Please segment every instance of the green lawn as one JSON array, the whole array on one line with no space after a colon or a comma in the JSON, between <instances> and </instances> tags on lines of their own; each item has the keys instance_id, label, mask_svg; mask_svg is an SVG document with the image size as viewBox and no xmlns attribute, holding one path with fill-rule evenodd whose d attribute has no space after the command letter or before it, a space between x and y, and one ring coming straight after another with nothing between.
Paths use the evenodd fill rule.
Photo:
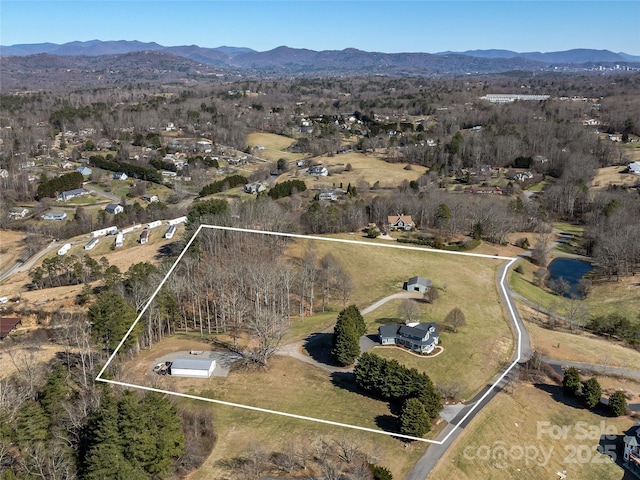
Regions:
<instances>
[{"instance_id":1,"label":"green lawn","mask_svg":"<svg viewBox=\"0 0 640 480\"><path fill-rule=\"evenodd\" d=\"M404 249L388 248L379 245L395 245L383 240L369 240L371 246L307 240L305 247L299 242L289 250L290 255L297 256L307 248L313 248L318 258L330 252L350 274L355 288L347 304L355 304L362 310L380 299L402 291L403 283L412 276L419 275L430 279L438 289L439 297L432 305L420 303L421 321L442 322L450 310L457 306L463 310L468 323L456 334L443 331L441 338L446 351L439 356L431 359L417 358L397 350L381 349L374 350L384 356L395 356L413 366L419 365L436 381L446 381L453 378L468 385L464 396L470 396L485 385L509 359L513 349L513 338L509 323L504 314L496 288L496 273L501 261L496 260ZM399 322L397 313L401 300L395 298L364 317L370 333L376 333L380 325ZM320 316L317 320L306 319L301 325L294 324L295 331L291 338L301 338L323 327L332 325L342 304L335 299L331 305L333 313Z\"/></svg>"}]
</instances>

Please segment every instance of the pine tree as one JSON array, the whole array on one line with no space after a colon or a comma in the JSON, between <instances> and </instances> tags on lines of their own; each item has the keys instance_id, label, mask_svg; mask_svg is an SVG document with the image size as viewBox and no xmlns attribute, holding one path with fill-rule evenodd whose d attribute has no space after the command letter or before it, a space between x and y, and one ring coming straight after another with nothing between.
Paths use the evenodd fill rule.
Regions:
<instances>
[{"instance_id":1,"label":"pine tree","mask_svg":"<svg viewBox=\"0 0 640 480\"><path fill-rule=\"evenodd\" d=\"M360 354L360 346L359 341L360 337L366 333L366 325L363 318L358 309L355 305L351 305L340 312L334 329L332 353L339 364L344 366L353 364Z\"/></svg>"},{"instance_id":2,"label":"pine tree","mask_svg":"<svg viewBox=\"0 0 640 480\"><path fill-rule=\"evenodd\" d=\"M118 403L108 387L102 391L100 405L89 421L87 436L88 446L84 461L84 478L91 480L111 479L120 480L141 480L149 477L134 467L124 458L120 433L118 426L120 418L118 410Z\"/></svg>"},{"instance_id":3,"label":"pine tree","mask_svg":"<svg viewBox=\"0 0 640 480\"><path fill-rule=\"evenodd\" d=\"M410 435L416 437L423 437L430 429L430 419L424 408L424 406L421 401L416 398L409 398L404 403L400 417L400 432L405 435Z\"/></svg>"},{"instance_id":4,"label":"pine tree","mask_svg":"<svg viewBox=\"0 0 640 480\"><path fill-rule=\"evenodd\" d=\"M582 390L582 394L583 402L587 408L592 408L599 404L602 393L602 389L596 377L592 377L584 383Z\"/></svg>"},{"instance_id":5,"label":"pine tree","mask_svg":"<svg viewBox=\"0 0 640 480\"><path fill-rule=\"evenodd\" d=\"M174 460L183 454L185 440L181 420L176 407L167 396L156 392L147 392L143 398L141 404L143 411L147 412L148 428L155 440L155 457L146 467L147 471L156 477L164 478Z\"/></svg>"},{"instance_id":6,"label":"pine tree","mask_svg":"<svg viewBox=\"0 0 640 480\"><path fill-rule=\"evenodd\" d=\"M349 320L339 317L335 327L334 328L332 353L339 365L345 366L353 364L360 354L359 338L357 335L353 325Z\"/></svg>"},{"instance_id":7,"label":"pine tree","mask_svg":"<svg viewBox=\"0 0 640 480\"><path fill-rule=\"evenodd\" d=\"M623 391L617 391L609 397L609 408L611 412L615 417L625 415L627 406L627 401L625 395Z\"/></svg>"},{"instance_id":8,"label":"pine tree","mask_svg":"<svg viewBox=\"0 0 640 480\"><path fill-rule=\"evenodd\" d=\"M89 309L88 314L89 318L92 323L92 334L95 339L103 344L110 351L114 350L126 333L135 319L136 315L132 307L126 302L122 296L115 292L111 291L104 291L98 297L96 302ZM126 341L129 346L135 341L135 334L131 334Z\"/></svg>"},{"instance_id":9,"label":"pine tree","mask_svg":"<svg viewBox=\"0 0 640 480\"><path fill-rule=\"evenodd\" d=\"M568 393L574 395L580 390L581 385L581 381L580 376L578 370L574 367L569 367L565 372L563 380L563 389Z\"/></svg>"},{"instance_id":10,"label":"pine tree","mask_svg":"<svg viewBox=\"0 0 640 480\"><path fill-rule=\"evenodd\" d=\"M28 400L21 405L17 413L15 437L17 443L26 446L37 442L41 442L47 440L49 433L50 422L46 413L41 404L33 400Z\"/></svg>"},{"instance_id":11,"label":"pine tree","mask_svg":"<svg viewBox=\"0 0 640 480\"><path fill-rule=\"evenodd\" d=\"M48 376L45 384L40 392L40 402L52 423L56 423L56 421L63 411L62 401L68 396L69 390L66 383L66 370L58 363L51 371Z\"/></svg>"}]
</instances>

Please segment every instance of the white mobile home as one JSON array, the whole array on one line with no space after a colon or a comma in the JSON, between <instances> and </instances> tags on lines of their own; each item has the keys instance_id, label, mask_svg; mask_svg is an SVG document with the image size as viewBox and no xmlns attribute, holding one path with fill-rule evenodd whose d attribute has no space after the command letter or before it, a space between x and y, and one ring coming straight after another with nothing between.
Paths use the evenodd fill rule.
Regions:
<instances>
[{"instance_id":1,"label":"white mobile home","mask_svg":"<svg viewBox=\"0 0 640 480\"><path fill-rule=\"evenodd\" d=\"M63 256L64 255L70 250L72 246L70 243L66 243L59 249L57 253L59 256Z\"/></svg>"},{"instance_id":2,"label":"white mobile home","mask_svg":"<svg viewBox=\"0 0 640 480\"><path fill-rule=\"evenodd\" d=\"M93 249L98 242L99 242L99 238L94 238L86 244L84 248L85 250L89 250Z\"/></svg>"},{"instance_id":3,"label":"white mobile home","mask_svg":"<svg viewBox=\"0 0 640 480\"><path fill-rule=\"evenodd\" d=\"M168 226L177 225L181 223L183 223L187 221L187 217L185 216L181 216L183 217L178 217L174 219L168 220L167 223Z\"/></svg>"},{"instance_id":4,"label":"white mobile home","mask_svg":"<svg viewBox=\"0 0 640 480\"><path fill-rule=\"evenodd\" d=\"M169 227L169 228L164 235L164 238L169 239L171 239L175 233L177 228L177 227L173 225Z\"/></svg>"},{"instance_id":5,"label":"white mobile home","mask_svg":"<svg viewBox=\"0 0 640 480\"><path fill-rule=\"evenodd\" d=\"M115 243L115 247L122 247L124 242L124 234L120 232L116 235Z\"/></svg>"}]
</instances>

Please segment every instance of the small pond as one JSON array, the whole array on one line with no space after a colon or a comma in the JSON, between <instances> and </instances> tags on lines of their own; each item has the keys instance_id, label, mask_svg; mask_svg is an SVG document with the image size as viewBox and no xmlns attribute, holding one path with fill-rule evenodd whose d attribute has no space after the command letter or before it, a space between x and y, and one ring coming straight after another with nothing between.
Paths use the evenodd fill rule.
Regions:
<instances>
[{"instance_id":1,"label":"small pond","mask_svg":"<svg viewBox=\"0 0 640 480\"><path fill-rule=\"evenodd\" d=\"M580 281L593 267L591 263L581 260L570 258L564 258L560 257L551 261L548 266L549 275L548 284L550 286L562 279L569 285L569 291L564 293L564 296L569 297L574 296L577 298L584 298L579 288Z\"/></svg>"}]
</instances>

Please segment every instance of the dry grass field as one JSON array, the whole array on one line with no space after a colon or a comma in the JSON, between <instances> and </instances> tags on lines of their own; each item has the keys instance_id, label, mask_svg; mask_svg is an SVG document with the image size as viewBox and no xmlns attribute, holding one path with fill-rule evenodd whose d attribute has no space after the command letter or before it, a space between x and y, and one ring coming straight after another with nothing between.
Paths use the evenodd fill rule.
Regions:
<instances>
[{"instance_id":1,"label":"dry grass field","mask_svg":"<svg viewBox=\"0 0 640 480\"><path fill-rule=\"evenodd\" d=\"M308 156L300 153L292 153L285 150L297 141L292 138L270 133L263 133L253 132L247 138L247 145L253 147L262 146L264 148L256 152L257 156L266 160L274 162L282 158L290 162L294 162Z\"/></svg>"},{"instance_id":2,"label":"dry grass field","mask_svg":"<svg viewBox=\"0 0 640 480\"><path fill-rule=\"evenodd\" d=\"M607 457L595 451L603 433L609 435L611 439L603 438L603 444L612 445L614 436L620 435L634 424L629 417L609 418L587 410L576 404L574 399L565 399L560 387L545 384L535 385L525 383L517 385L512 393L501 392L493 400L458 437L453 447L449 449L429 476L428 480L474 480L479 478L496 480L519 479L557 479L557 473L566 470L568 479L622 479L625 473Z\"/></svg>"},{"instance_id":3,"label":"dry grass field","mask_svg":"<svg viewBox=\"0 0 640 480\"><path fill-rule=\"evenodd\" d=\"M178 334L164 340L144 351L123 368L123 380L178 392L183 392L226 401L379 429L375 418L389 415L388 405L345 388L336 388L330 373L311 367L300 368L299 362L289 357L275 357L267 371L232 371L227 378L215 377L207 380L159 376L150 371L159 358L175 350L206 350L212 348L196 337ZM218 440L216 447L207 461L194 475L193 479L224 478L225 469L218 462L244 454L253 447L260 445L268 451L279 451L288 439L297 437L308 444L319 435L353 437L363 450L379 456L379 463L385 465L401 478L413 465L426 449L427 444L418 442L405 449L403 442L384 435L363 432L231 407L213 404Z\"/></svg>"},{"instance_id":4,"label":"dry grass field","mask_svg":"<svg viewBox=\"0 0 640 480\"><path fill-rule=\"evenodd\" d=\"M624 368L633 365L640 365L640 352L611 340L602 338L578 329L574 333L544 328L535 322L527 321L526 327L531 337L533 348L546 356L559 360L597 364L612 367L619 367ZM518 304L518 310L526 321L541 315L525 305Z\"/></svg>"},{"instance_id":5,"label":"dry grass field","mask_svg":"<svg viewBox=\"0 0 640 480\"><path fill-rule=\"evenodd\" d=\"M377 183L379 188L394 188L405 180L417 180L425 171L425 167L414 166L409 170L404 169L405 163L389 163L374 155L355 152L349 152L331 157L326 156L311 158L312 162L321 164L329 170L329 175L324 177L310 175L303 171L287 172L277 180L282 181L292 178L296 175L299 179L304 180L308 188L330 188L335 185L343 184L345 189L348 183L356 187L364 183L373 186ZM351 171L346 170L347 163L351 165Z\"/></svg>"},{"instance_id":6,"label":"dry grass field","mask_svg":"<svg viewBox=\"0 0 640 480\"><path fill-rule=\"evenodd\" d=\"M17 232L9 230L0 230L0 271L3 271L14 263L18 258L24 249L22 241L26 236L21 232Z\"/></svg>"},{"instance_id":7,"label":"dry grass field","mask_svg":"<svg viewBox=\"0 0 640 480\"><path fill-rule=\"evenodd\" d=\"M619 166L612 166L598 169L597 173L593 180L591 185L594 190L600 190L605 189L611 186L617 186L628 187L640 185L640 177L636 175L628 173L620 173L627 167ZM640 150L638 150L638 155L640 158Z\"/></svg>"}]
</instances>

